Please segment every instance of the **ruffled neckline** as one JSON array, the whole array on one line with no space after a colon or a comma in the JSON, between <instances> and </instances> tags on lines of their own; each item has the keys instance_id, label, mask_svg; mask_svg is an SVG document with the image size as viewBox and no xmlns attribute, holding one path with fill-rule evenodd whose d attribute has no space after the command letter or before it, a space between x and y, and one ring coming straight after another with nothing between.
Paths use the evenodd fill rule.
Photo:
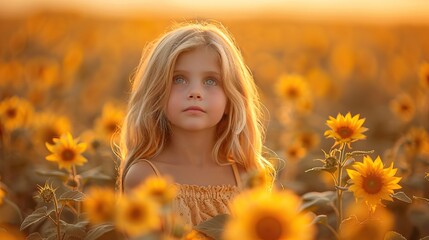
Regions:
<instances>
[{"instance_id":1,"label":"ruffled neckline","mask_svg":"<svg viewBox=\"0 0 429 240\"><path fill-rule=\"evenodd\" d=\"M240 189L237 186L228 184L218 185L209 185L205 186L188 184L183 184L175 183L176 186L178 186L178 191L177 198L194 198L203 199L208 198L213 199L220 198L224 199L225 198L231 198L238 194Z\"/></svg>"}]
</instances>

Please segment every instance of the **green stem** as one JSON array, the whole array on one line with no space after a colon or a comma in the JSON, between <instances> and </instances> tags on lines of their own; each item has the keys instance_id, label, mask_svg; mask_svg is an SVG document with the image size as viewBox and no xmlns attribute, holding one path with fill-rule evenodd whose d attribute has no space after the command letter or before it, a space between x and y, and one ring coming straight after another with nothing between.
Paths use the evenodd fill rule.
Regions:
<instances>
[{"instance_id":1,"label":"green stem","mask_svg":"<svg viewBox=\"0 0 429 240\"><path fill-rule=\"evenodd\" d=\"M341 147L340 156L338 163L338 171L337 186L342 187L342 171L344 159L346 144L347 143L343 143ZM338 215L337 226L337 230L339 230L340 225L343 219L342 204L342 196L343 190L339 189L341 188L336 188L337 196L337 203Z\"/></svg>"},{"instance_id":2,"label":"green stem","mask_svg":"<svg viewBox=\"0 0 429 240\"><path fill-rule=\"evenodd\" d=\"M77 174L76 167L73 163L72 168L72 173L73 181L78 181ZM77 217L79 220L81 209L81 204L79 200L78 202L74 203L76 204ZM78 191L78 187L73 187L73 191ZM81 183L76 184L79 186L80 184Z\"/></svg>"},{"instance_id":3,"label":"green stem","mask_svg":"<svg viewBox=\"0 0 429 240\"><path fill-rule=\"evenodd\" d=\"M57 198L55 193L54 195L54 203L56 219L57 236L57 239L60 240L61 240L61 235L60 216L60 212L58 208L58 203Z\"/></svg>"},{"instance_id":4,"label":"green stem","mask_svg":"<svg viewBox=\"0 0 429 240\"><path fill-rule=\"evenodd\" d=\"M337 233L333 227L328 224L324 223L322 224L325 226L332 232L336 239L340 239L339 235Z\"/></svg>"},{"instance_id":5,"label":"green stem","mask_svg":"<svg viewBox=\"0 0 429 240\"><path fill-rule=\"evenodd\" d=\"M74 164L72 166L71 172L73 181L77 180L76 179L76 168ZM78 188L73 186L73 191L76 191L77 189Z\"/></svg>"}]
</instances>

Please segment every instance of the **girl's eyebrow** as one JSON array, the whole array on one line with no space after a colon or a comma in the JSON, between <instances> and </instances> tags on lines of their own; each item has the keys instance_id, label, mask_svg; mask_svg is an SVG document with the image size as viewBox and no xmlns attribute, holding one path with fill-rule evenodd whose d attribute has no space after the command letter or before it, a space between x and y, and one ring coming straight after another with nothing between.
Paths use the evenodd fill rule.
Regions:
<instances>
[{"instance_id":1,"label":"girl's eyebrow","mask_svg":"<svg viewBox=\"0 0 429 240\"><path fill-rule=\"evenodd\" d=\"M210 75L220 76L220 72L216 71L204 71L203 74ZM181 73L185 74L189 73L188 71L184 70L177 69L179 70L174 70L174 73Z\"/></svg>"}]
</instances>

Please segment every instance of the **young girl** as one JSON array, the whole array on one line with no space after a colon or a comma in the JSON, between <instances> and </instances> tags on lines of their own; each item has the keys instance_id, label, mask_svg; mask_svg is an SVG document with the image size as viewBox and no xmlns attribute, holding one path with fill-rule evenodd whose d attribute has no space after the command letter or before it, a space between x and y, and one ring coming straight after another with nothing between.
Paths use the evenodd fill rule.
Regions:
<instances>
[{"instance_id":1,"label":"young girl","mask_svg":"<svg viewBox=\"0 0 429 240\"><path fill-rule=\"evenodd\" d=\"M253 78L233 40L221 25L204 23L187 23L163 35L159 40L148 46L144 53L134 80L126 118L122 131L121 152L123 159L120 171L120 186L123 192L128 192L151 175L168 175L173 178L179 189L173 207L189 224L196 225L219 214L228 213L228 202L239 193L241 182L240 175L253 170L265 170L270 174L274 174L273 166L262 156L264 133L261 121L262 115L260 102Z\"/></svg>"}]
</instances>

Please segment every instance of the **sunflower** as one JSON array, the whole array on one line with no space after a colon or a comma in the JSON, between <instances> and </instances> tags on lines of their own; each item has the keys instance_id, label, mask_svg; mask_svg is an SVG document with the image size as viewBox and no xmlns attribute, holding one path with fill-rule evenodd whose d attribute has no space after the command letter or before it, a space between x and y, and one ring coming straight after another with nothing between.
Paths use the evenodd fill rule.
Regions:
<instances>
[{"instance_id":1,"label":"sunflower","mask_svg":"<svg viewBox=\"0 0 429 240\"><path fill-rule=\"evenodd\" d=\"M355 240L367 239L372 240L384 239L385 234L392 229L394 222L394 216L385 208L378 208L374 211L368 211L368 207L361 203L356 203L348 206L346 210L346 214L351 217L346 218L341 224L339 230L340 238L346 240Z\"/></svg>"},{"instance_id":2,"label":"sunflower","mask_svg":"<svg viewBox=\"0 0 429 240\"><path fill-rule=\"evenodd\" d=\"M407 140L406 150L409 152L416 154L424 154L429 155L429 135L425 128L421 127L417 128L418 127L413 127L407 132L406 137L408 141Z\"/></svg>"},{"instance_id":3,"label":"sunflower","mask_svg":"<svg viewBox=\"0 0 429 240\"><path fill-rule=\"evenodd\" d=\"M112 189L104 188L98 188L94 187L89 190L83 202L83 206L84 210L87 214L88 218L92 223L96 224L112 220L114 216L115 202L115 194Z\"/></svg>"},{"instance_id":4,"label":"sunflower","mask_svg":"<svg viewBox=\"0 0 429 240\"><path fill-rule=\"evenodd\" d=\"M299 197L289 191L273 192L269 192L259 189L254 189L240 194L231 202L231 211L232 215L226 224L224 234L224 240L231 240L241 239L252 240L269 240L296 239L298 240L313 239L315 229L311 222L311 218L307 215L299 212L298 210L300 203Z\"/></svg>"},{"instance_id":5,"label":"sunflower","mask_svg":"<svg viewBox=\"0 0 429 240\"><path fill-rule=\"evenodd\" d=\"M48 142L49 144L53 144L53 138L57 138L66 133L70 131L71 127L70 121L66 117L58 116L53 113L49 112L45 112L36 115L34 123L35 135L36 139L43 143Z\"/></svg>"},{"instance_id":6,"label":"sunflower","mask_svg":"<svg viewBox=\"0 0 429 240\"><path fill-rule=\"evenodd\" d=\"M142 194L136 194L128 196L124 195L119 198L116 216L116 224L119 230L120 230L131 236L135 236L142 235L151 231L159 229L161 224L160 218L158 212L159 207L153 199Z\"/></svg>"},{"instance_id":7,"label":"sunflower","mask_svg":"<svg viewBox=\"0 0 429 240\"><path fill-rule=\"evenodd\" d=\"M359 120L359 114L352 117L351 116L350 112L345 115L338 114L336 119L330 116L328 121L327 119L327 125L332 129L325 131L324 135L328 138L334 138L335 142L334 146L340 144L347 143L350 148L350 142L354 142L361 139L365 139L367 137L362 133L369 130L361 125L365 122L365 118Z\"/></svg>"},{"instance_id":8,"label":"sunflower","mask_svg":"<svg viewBox=\"0 0 429 240\"><path fill-rule=\"evenodd\" d=\"M419 75L420 83L423 88L427 90L429 90L429 63L425 62L420 67Z\"/></svg>"},{"instance_id":9,"label":"sunflower","mask_svg":"<svg viewBox=\"0 0 429 240\"><path fill-rule=\"evenodd\" d=\"M399 95L394 99L390 102L390 108L393 113L401 120L404 122L408 122L412 120L414 116L415 112L415 105L411 97L407 94L402 94L400 95Z\"/></svg>"},{"instance_id":10,"label":"sunflower","mask_svg":"<svg viewBox=\"0 0 429 240\"><path fill-rule=\"evenodd\" d=\"M176 196L177 192L177 188L172 182L169 178L153 176L149 177L133 191L136 194L143 194L151 197L162 206L165 206L172 202Z\"/></svg>"},{"instance_id":11,"label":"sunflower","mask_svg":"<svg viewBox=\"0 0 429 240\"><path fill-rule=\"evenodd\" d=\"M109 103L104 106L102 112L101 116L97 119L96 120L95 125L95 129L96 133L100 135L105 141L110 142L112 136L116 133L124 118L124 112L121 108Z\"/></svg>"},{"instance_id":12,"label":"sunflower","mask_svg":"<svg viewBox=\"0 0 429 240\"><path fill-rule=\"evenodd\" d=\"M0 121L6 131L12 131L16 129L25 127L30 121L30 117L32 116L33 112L33 108L28 101L15 96L4 100L0 104Z\"/></svg>"},{"instance_id":13,"label":"sunflower","mask_svg":"<svg viewBox=\"0 0 429 240\"><path fill-rule=\"evenodd\" d=\"M400 189L401 187L398 183L401 179L401 177L393 177L398 170L393 168L393 162L389 168L384 168L383 162L381 161L380 157L377 157L374 162L369 156L365 156L362 162L357 162L353 165L354 169L347 169L347 172L353 183L348 189L354 193L356 200L363 199L368 206L375 211L376 205L381 204L381 200L387 200L392 201L391 195L395 189Z\"/></svg>"},{"instance_id":14,"label":"sunflower","mask_svg":"<svg viewBox=\"0 0 429 240\"><path fill-rule=\"evenodd\" d=\"M304 100L307 99L309 92L308 85L307 83L302 76L293 74L291 75L282 75L278 80L276 85L275 86L275 90L279 96L283 98L287 101L295 102L299 102Z\"/></svg>"},{"instance_id":15,"label":"sunflower","mask_svg":"<svg viewBox=\"0 0 429 240\"><path fill-rule=\"evenodd\" d=\"M319 145L320 141L319 135L314 132L307 131L309 132L303 132L299 133L296 137L297 142L302 145L305 149L309 150L313 149Z\"/></svg>"},{"instance_id":16,"label":"sunflower","mask_svg":"<svg viewBox=\"0 0 429 240\"><path fill-rule=\"evenodd\" d=\"M60 169L64 168L70 171L73 165L83 165L88 160L81 155L87 147L85 143L78 143L78 139L73 139L71 133L66 134L62 134L60 138L54 138L53 140L54 144L46 143L46 146L52 154L47 156L46 159L49 161L57 162Z\"/></svg>"},{"instance_id":17,"label":"sunflower","mask_svg":"<svg viewBox=\"0 0 429 240\"><path fill-rule=\"evenodd\" d=\"M28 61L27 62L25 67L26 69L25 73L27 74L27 78L34 82L39 86L43 88L47 88L59 81L60 65L55 61L47 58L42 58L34 58Z\"/></svg>"},{"instance_id":18,"label":"sunflower","mask_svg":"<svg viewBox=\"0 0 429 240\"><path fill-rule=\"evenodd\" d=\"M287 147L285 151L284 151L286 156L288 160L290 160L294 162L298 161L305 157L307 153L307 149L303 147L300 143L294 143Z\"/></svg>"}]
</instances>

